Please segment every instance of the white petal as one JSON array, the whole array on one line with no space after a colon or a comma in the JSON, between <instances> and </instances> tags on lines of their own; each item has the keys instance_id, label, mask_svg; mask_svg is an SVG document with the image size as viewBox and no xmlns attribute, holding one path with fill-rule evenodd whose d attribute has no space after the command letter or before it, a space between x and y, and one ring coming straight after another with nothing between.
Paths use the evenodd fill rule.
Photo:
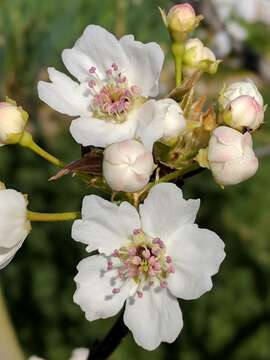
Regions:
<instances>
[{"instance_id":1,"label":"white petal","mask_svg":"<svg viewBox=\"0 0 270 360\"><path fill-rule=\"evenodd\" d=\"M108 271L107 268L107 261L105 257L101 255L95 255L86 258L81 261L77 267L78 273L75 278L77 289L74 295L73 299L76 304L78 304L85 313L86 318L91 321L101 318L107 318L116 315L122 307L126 299L130 294L135 283L133 280L124 283L119 280L117 269ZM121 288L120 292L116 294L111 293L113 288Z\"/></svg>"},{"instance_id":2,"label":"white petal","mask_svg":"<svg viewBox=\"0 0 270 360\"><path fill-rule=\"evenodd\" d=\"M27 205L26 201L24 197L21 193L11 189L0 191L0 248L4 248L6 249L11 248L19 243L26 238L28 234L30 229L30 225L27 219Z\"/></svg>"},{"instance_id":3,"label":"white petal","mask_svg":"<svg viewBox=\"0 0 270 360\"><path fill-rule=\"evenodd\" d=\"M133 334L136 343L147 350L153 350L159 346L162 341L172 343L177 337L183 326L182 314L176 298L171 295L166 289L152 288L144 290L142 299L137 297L137 296L127 299L125 312L124 315L124 322Z\"/></svg>"},{"instance_id":4,"label":"white petal","mask_svg":"<svg viewBox=\"0 0 270 360\"><path fill-rule=\"evenodd\" d=\"M126 140L132 139L134 136L135 130L137 126L137 120L136 116L137 110L129 114L128 119L124 122L120 124L116 124L109 121L102 120L89 117L83 117L73 120L71 124L70 131L74 139L80 144L87 146L91 145L99 147L105 147L113 143L120 142Z\"/></svg>"},{"instance_id":5,"label":"white petal","mask_svg":"<svg viewBox=\"0 0 270 360\"><path fill-rule=\"evenodd\" d=\"M139 211L141 216L142 228L147 234L153 237L159 237L166 243L170 235L171 235L184 225L189 223L193 223L199 208L200 200L185 200L183 197L182 192L176 185L169 183L165 183L156 185L151 189L148 196L141 206Z\"/></svg>"},{"instance_id":6,"label":"white petal","mask_svg":"<svg viewBox=\"0 0 270 360\"><path fill-rule=\"evenodd\" d=\"M180 298L188 300L197 298L212 288L212 282L211 277L218 272L221 263L225 256L223 241L213 232L206 229L200 229L194 223L193 225L187 225L181 228L168 239L167 248L167 253L172 257L172 261L176 271L168 277L168 287L172 294Z\"/></svg>"},{"instance_id":7,"label":"white petal","mask_svg":"<svg viewBox=\"0 0 270 360\"><path fill-rule=\"evenodd\" d=\"M142 91L142 95L149 97L154 97L158 94L159 90L158 83L164 59L164 55L162 50L158 44L151 42L153 43L144 44L138 41L135 41L133 35L128 35L120 38L120 43L125 52L127 56L127 64L125 73L129 81L130 85L135 85L139 86Z\"/></svg>"},{"instance_id":8,"label":"white petal","mask_svg":"<svg viewBox=\"0 0 270 360\"><path fill-rule=\"evenodd\" d=\"M139 216L136 209L133 206L126 202L122 202L120 206L119 206L94 195L84 197L82 208L82 220L76 220L73 225L72 230L72 236L74 240L79 241L88 245L86 250L90 252L97 249L102 253L109 255L116 249L119 249L128 239L134 229L140 228L140 223Z\"/></svg>"},{"instance_id":9,"label":"white petal","mask_svg":"<svg viewBox=\"0 0 270 360\"><path fill-rule=\"evenodd\" d=\"M24 237L24 239L13 247L9 249L3 248L0 247L0 270L7 266L11 261L15 255L16 253L22 245L25 239Z\"/></svg>"},{"instance_id":10,"label":"white petal","mask_svg":"<svg viewBox=\"0 0 270 360\"><path fill-rule=\"evenodd\" d=\"M77 78L81 82L86 81L89 77L89 73L88 71L91 66L95 66L101 75L105 75L107 69L109 69L113 63L117 64L121 70L126 68L126 56L119 42L115 36L100 26L94 25L87 26L82 35L76 42L73 48L65 50L62 55L63 61L69 72Z\"/></svg>"},{"instance_id":11,"label":"white petal","mask_svg":"<svg viewBox=\"0 0 270 360\"><path fill-rule=\"evenodd\" d=\"M76 82L70 79L69 77L53 68L48 68L49 78L52 82L48 82L40 81L38 84L38 92L40 99L46 103L51 107L57 111L64 114L72 116L85 115L90 113L88 109L90 102L90 95L89 90L85 84L80 85Z\"/></svg>"},{"instance_id":12,"label":"white petal","mask_svg":"<svg viewBox=\"0 0 270 360\"><path fill-rule=\"evenodd\" d=\"M136 132L136 138L142 142L149 151L152 151L153 146L154 142L158 140L163 137L164 132L164 128L163 123L165 116L165 111L158 106L158 101L153 100L149 100L139 109L137 114L138 122L138 126Z\"/></svg>"}]
</instances>

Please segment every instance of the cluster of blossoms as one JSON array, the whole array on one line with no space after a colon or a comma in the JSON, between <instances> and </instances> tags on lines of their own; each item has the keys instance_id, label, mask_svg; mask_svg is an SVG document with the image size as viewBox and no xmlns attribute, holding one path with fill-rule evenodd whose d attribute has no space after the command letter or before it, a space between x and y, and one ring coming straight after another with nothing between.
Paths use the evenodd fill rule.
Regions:
<instances>
[{"instance_id":1,"label":"cluster of blossoms","mask_svg":"<svg viewBox=\"0 0 270 360\"><path fill-rule=\"evenodd\" d=\"M162 341L173 342L181 331L183 324L181 311L177 299L196 299L212 288L212 276L217 273L224 256L224 243L215 233L197 226L194 221L200 204L198 200L185 200L176 182L201 167L210 169L217 183L222 186L236 184L254 175L258 167L258 161L253 151L251 134L262 125L264 114L263 100L254 83L250 80L229 85L222 90L216 100L218 106L206 105L204 97L196 98L194 89L203 73L216 74L219 63L214 54L198 39L188 38L188 34L197 27L202 19L188 3L172 7L167 15L161 10L162 17L171 37L176 70L176 88L165 98L157 100L159 79L164 59L163 52L157 43L144 44L127 35L118 40L101 26L89 25L71 49L65 49L62 54L63 63L76 81L53 68L48 68L49 82L39 81L38 96L56 111L73 117L69 131L77 143L90 150L80 159L64 167L61 162L38 147L25 129L27 114L13 102L0 103L0 145L16 143L29 148L62 168L52 180L71 172L84 180L91 187L102 189L108 196L107 200L95 195L85 196L79 220L77 213L42 214L29 211L27 197L16 191L0 186L0 268L6 266L20 247L31 229L31 221L75 220L72 229L72 239L87 245L86 251L91 254L80 262L75 279L77 286L73 301L81 307L89 321L114 316L125 306L123 320L139 345L149 350L155 349Z\"/></svg>"}]
</instances>

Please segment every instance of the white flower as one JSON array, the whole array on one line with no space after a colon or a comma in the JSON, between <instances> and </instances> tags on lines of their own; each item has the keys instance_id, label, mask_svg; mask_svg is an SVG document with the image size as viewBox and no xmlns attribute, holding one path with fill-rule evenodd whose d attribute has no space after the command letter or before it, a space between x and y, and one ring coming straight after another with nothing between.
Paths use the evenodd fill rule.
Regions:
<instances>
[{"instance_id":1,"label":"white flower","mask_svg":"<svg viewBox=\"0 0 270 360\"><path fill-rule=\"evenodd\" d=\"M224 120L226 124L240 131L244 129L252 130L253 131L257 129L262 125L264 118L264 110L263 106L258 103L254 98L248 95L242 95L232 100L228 106L223 115Z\"/></svg>"},{"instance_id":2,"label":"white flower","mask_svg":"<svg viewBox=\"0 0 270 360\"><path fill-rule=\"evenodd\" d=\"M221 185L234 185L246 180L255 174L258 168L258 161L254 153L252 146L252 136L247 132L243 134L227 126L220 126L213 131L210 139L208 151L208 159L210 168L216 181Z\"/></svg>"},{"instance_id":3,"label":"white flower","mask_svg":"<svg viewBox=\"0 0 270 360\"><path fill-rule=\"evenodd\" d=\"M182 191L173 184L167 183L157 185L152 188L144 203L140 205L139 212L129 203L124 202L119 206L94 195L86 196L83 201L82 212L82 219L74 222L72 230L72 238L88 245L86 249L89 253L97 249L101 254L88 257L81 261L78 266L78 273L75 278L77 289L74 295L74 301L81 307L89 321L113 316L118 313L125 303L124 323L132 332L136 342L147 350L153 350L163 341L171 343L175 340L183 326L181 311L177 301L178 297L184 299L195 299L211 289L212 285L211 276L217 273L224 256L224 244L215 233L205 229L200 229L194 222L199 206L199 200L183 200Z\"/></svg>"},{"instance_id":4,"label":"white flower","mask_svg":"<svg viewBox=\"0 0 270 360\"><path fill-rule=\"evenodd\" d=\"M89 349L85 348L79 348L75 349L72 353L70 360L87 360L89 355Z\"/></svg>"},{"instance_id":5,"label":"white flower","mask_svg":"<svg viewBox=\"0 0 270 360\"><path fill-rule=\"evenodd\" d=\"M30 222L27 219L27 201L23 195L15 190L11 189L5 189L4 184L0 182L0 253L0 269L4 268L12 259L17 251L21 246L28 234L31 228Z\"/></svg>"},{"instance_id":6,"label":"white flower","mask_svg":"<svg viewBox=\"0 0 270 360\"><path fill-rule=\"evenodd\" d=\"M147 184L154 169L154 164L152 152L148 151L141 143L135 140L128 140L110 145L104 150L103 169L103 176L111 188L115 191L135 192L143 188Z\"/></svg>"},{"instance_id":7,"label":"white flower","mask_svg":"<svg viewBox=\"0 0 270 360\"><path fill-rule=\"evenodd\" d=\"M38 85L39 97L57 111L78 118L72 121L70 130L72 135L77 142L85 146L91 145L104 147L116 142L132 139L136 131L139 115L138 110L143 108L144 117L148 116L147 98L156 96L158 92L158 82L163 62L164 56L159 44L153 43L144 44L134 40L133 35L126 35L118 41L115 37L100 26L89 25L81 36L76 42L73 48L64 50L61 56L66 67L73 76L77 78L78 82L72 80L67 76L53 68L48 69L49 77L52 83L41 81ZM154 102L150 103L154 106Z\"/></svg>"},{"instance_id":8,"label":"white flower","mask_svg":"<svg viewBox=\"0 0 270 360\"><path fill-rule=\"evenodd\" d=\"M14 104L10 102L0 102L0 146L7 144L17 143L23 133L28 117L27 113L22 109Z\"/></svg>"},{"instance_id":9,"label":"white flower","mask_svg":"<svg viewBox=\"0 0 270 360\"><path fill-rule=\"evenodd\" d=\"M260 106L263 106L264 102L262 96L258 90L256 86L252 80L245 80L247 81L237 82L232 84L227 87L223 90L222 91L219 98L219 103L221 107L222 110L225 110L230 104L230 103L238 97L243 95L245 96L249 96L253 98L257 101Z\"/></svg>"}]
</instances>

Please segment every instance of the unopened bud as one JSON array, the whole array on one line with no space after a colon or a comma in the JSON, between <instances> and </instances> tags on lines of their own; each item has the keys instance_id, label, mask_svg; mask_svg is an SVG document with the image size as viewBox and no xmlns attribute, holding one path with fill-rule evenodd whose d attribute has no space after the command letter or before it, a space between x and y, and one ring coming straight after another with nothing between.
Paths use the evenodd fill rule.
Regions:
<instances>
[{"instance_id":1,"label":"unopened bud","mask_svg":"<svg viewBox=\"0 0 270 360\"><path fill-rule=\"evenodd\" d=\"M252 80L246 80L248 81L237 82L230 85L224 88L221 92L219 98L219 104L222 111L224 111L232 101L242 95L249 96L255 99L259 105L263 106L264 102L262 96L258 90L256 86Z\"/></svg>"},{"instance_id":2,"label":"unopened bud","mask_svg":"<svg viewBox=\"0 0 270 360\"><path fill-rule=\"evenodd\" d=\"M139 141L133 140L129 140L110 145L104 150L103 171L103 176L113 191L135 192L142 189L147 184L154 169L154 163L152 153L145 148Z\"/></svg>"},{"instance_id":3,"label":"unopened bud","mask_svg":"<svg viewBox=\"0 0 270 360\"><path fill-rule=\"evenodd\" d=\"M23 134L26 123L28 119L28 114L21 108L16 106L16 104L12 102L0 102L0 146L7 144L13 144L19 142L20 138Z\"/></svg>"},{"instance_id":4,"label":"unopened bud","mask_svg":"<svg viewBox=\"0 0 270 360\"><path fill-rule=\"evenodd\" d=\"M228 125L242 132L245 129L254 131L260 127L263 122L264 116L264 110L263 106L258 103L254 98L248 95L242 95L233 100L228 106L223 115L224 122Z\"/></svg>"},{"instance_id":5,"label":"unopened bud","mask_svg":"<svg viewBox=\"0 0 270 360\"><path fill-rule=\"evenodd\" d=\"M227 126L220 126L213 131L210 139L208 151L208 158L209 166L217 183L221 185L232 185L237 184L253 176L256 172L258 168L258 161L252 147L252 136L247 132L243 134Z\"/></svg>"},{"instance_id":6,"label":"unopened bud","mask_svg":"<svg viewBox=\"0 0 270 360\"><path fill-rule=\"evenodd\" d=\"M220 61L216 59L215 55L209 48L205 47L203 43L199 39L195 38L194 39L190 39L186 42L185 46L184 59L183 57L184 71L186 76L191 76L195 71L200 70L212 74L216 73Z\"/></svg>"},{"instance_id":7,"label":"unopened bud","mask_svg":"<svg viewBox=\"0 0 270 360\"><path fill-rule=\"evenodd\" d=\"M167 25L170 30L174 32L189 32L193 30L197 25L197 18L195 12L193 8L190 4L186 3L182 4L179 4L172 7L169 11L167 15Z\"/></svg>"}]
</instances>

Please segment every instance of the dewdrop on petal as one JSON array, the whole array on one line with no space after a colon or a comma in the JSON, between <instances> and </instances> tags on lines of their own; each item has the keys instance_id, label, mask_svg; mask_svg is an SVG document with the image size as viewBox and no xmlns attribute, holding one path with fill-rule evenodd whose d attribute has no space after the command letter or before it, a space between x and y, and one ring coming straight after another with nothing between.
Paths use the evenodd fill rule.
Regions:
<instances>
[{"instance_id":1,"label":"dewdrop on petal","mask_svg":"<svg viewBox=\"0 0 270 360\"><path fill-rule=\"evenodd\" d=\"M208 149L208 158L209 166L217 183L221 185L234 185L246 180L253 176L256 172L258 168L258 160L256 157L252 147L252 136L247 132L243 134L232 128L225 126L220 126L214 130L211 136Z\"/></svg>"},{"instance_id":2,"label":"dewdrop on petal","mask_svg":"<svg viewBox=\"0 0 270 360\"><path fill-rule=\"evenodd\" d=\"M154 163L152 153L145 148L143 144L135 140L129 140L117 143L108 146L104 151L103 168L103 175L106 181L113 191L134 192L140 190L148 183L155 166Z\"/></svg>"},{"instance_id":3,"label":"dewdrop on petal","mask_svg":"<svg viewBox=\"0 0 270 360\"><path fill-rule=\"evenodd\" d=\"M11 101L5 102L0 102L0 146L7 144L13 144L19 142L20 139L24 131L24 129L28 119L28 115L22 108L17 106L15 102Z\"/></svg>"}]
</instances>

